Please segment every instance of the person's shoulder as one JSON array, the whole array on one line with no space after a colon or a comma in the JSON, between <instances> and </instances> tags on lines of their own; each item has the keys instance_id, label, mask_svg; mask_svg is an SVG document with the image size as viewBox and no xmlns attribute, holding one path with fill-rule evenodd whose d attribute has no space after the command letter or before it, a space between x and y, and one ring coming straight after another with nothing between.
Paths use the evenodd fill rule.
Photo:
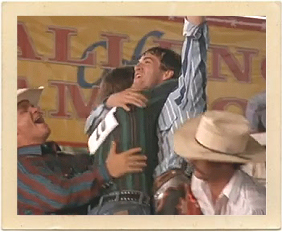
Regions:
<instances>
[{"instance_id":1,"label":"person's shoulder","mask_svg":"<svg viewBox=\"0 0 282 232\"><path fill-rule=\"evenodd\" d=\"M146 95L150 95L158 92L171 91L176 87L178 83L178 79L174 78L170 78L172 79L166 80L150 89L144 90L141 92Z\"/></svg>"},{"instance_id":2,"label":"person's shoulder","mask_svg":"<svg viewBox=\"0 0 282 232\"><path fill-rule=\"evenodd\" d=\"M266 93L265 91L260 93L259 93L253 96L248 100L248 104L256 104L263 105L261 104L265 105L266 103Z\"/></svg>"},{"instance_id":3,"label":"person's shoulder","mask_svg":"<svg viewBox=\"0 0 282 232\"><path fill-rule=\"evenodd\" d=\"M240 174L242 177L242 185L245 190L246 191L252 193L256 193L256 192L260 193L265 194L265 190L266 190L265 186L264 186L256 181L254 178L242 170L240 170Z\"/></svg>"},{"instance_id":4,"label":"person's shoulder","mask_svg":"<svg viewBox=\"0 0 282 232\"><path fill-rule=\"evenodd\" d=\"M266 196L266 190L265 186L264 186L259 183L253 178L246 173L242 171L241 173L242 177L242 182L241 195L244 199L245 200L247 205L249 205L250 208L255 210L256 209L265 208Z\"/></svg>"}]
</instances>

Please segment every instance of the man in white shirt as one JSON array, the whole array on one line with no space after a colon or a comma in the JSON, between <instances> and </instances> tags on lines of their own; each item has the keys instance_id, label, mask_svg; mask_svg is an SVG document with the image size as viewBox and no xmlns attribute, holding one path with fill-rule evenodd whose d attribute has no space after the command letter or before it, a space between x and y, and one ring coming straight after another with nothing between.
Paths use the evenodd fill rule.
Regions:
<instances>
[{"instance_id":1,"label":"man in white shirt","mask_svg":"<svg viewBox=\"0 0 282 232\"><path fill-rule=\"evenodd\" d=\"M263 162L265 159L265 147L261 145L254 139L250 135L249 123L244 117L240 115L222 111L209 111L196 118L188 120L174 135L174 148L177 153L191 162L194 167L194 170L191 182L191 191L197 200L203 214L208 215L266 215L266 191L265 187L260 185L249 175L240 169L240 165L251 162Z\"/></svg>"}]
</instances>

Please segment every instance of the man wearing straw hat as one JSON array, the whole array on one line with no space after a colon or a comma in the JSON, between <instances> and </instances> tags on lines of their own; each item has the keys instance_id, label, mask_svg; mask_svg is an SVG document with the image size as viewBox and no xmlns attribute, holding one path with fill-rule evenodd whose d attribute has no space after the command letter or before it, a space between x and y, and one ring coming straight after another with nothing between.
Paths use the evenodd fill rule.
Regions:
<instances>
[{"instance_id":1,"label":"man wearing straw hat","mask_svg":"<svg viewBox=\"0 0 282 232\"><path fill-rule=\"evenodd\" d=\"M102 188L109 187L113 178L116 178L130 172L141 172L145 164L146 156L139 155L141 148L134 148L116 155L115 146L112 146L106 161L98 166L94 166L89 163L87 168L80 168L81 173L71 173L82 163L82 160L75 160L74 157L60 157L65 154L57 152L56 143L50 144L55 146L49 146L46 141L51 131L49 127L45 122L41 112L37 105L43 89L43 88L36 89L17 89L17 153L18 157L17 164L17 194L18 200L17 204L18 214L62 214L62 209L65 214L69 214L69 210L74 209L87 203L93 198L98 195Z\"/></svg>"},{"instance_id":2,"label":"man wearing straw hat","mask_svg":"<svg viewBox=\"0 0 282 232\"><path fill-rule=\"evenodd\" d=\"M260 185L250 176L240 169L240 165L251 162L261 162L265 161L265 148L250 136L250 130L248 121L240 115L222 111L208 111L202 115L193 119L188 120L174 135L174 148L177 153L191 162L194 167L194 171L191 181L191 191L197 200L203 214L208 215L262 215L266 214L266 192L265 187Z\"/></svg>"}]
</instances>

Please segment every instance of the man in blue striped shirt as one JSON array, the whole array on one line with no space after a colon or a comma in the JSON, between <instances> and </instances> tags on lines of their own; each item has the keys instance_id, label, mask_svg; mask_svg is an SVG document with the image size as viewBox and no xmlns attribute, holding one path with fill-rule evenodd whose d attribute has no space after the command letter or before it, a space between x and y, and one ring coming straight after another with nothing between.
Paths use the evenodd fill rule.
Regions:
<instances>
[{"instance_id":1,"label":"man in blue striped shirt","mask_svg":"<svg viewBox=\"0 0 282 232\"><path fill-rule=\"evenodd\" d=\"M189 118L195 117L206 110L206 96L205 92L206 84L206 70L207 50L209 41L208 36L208 29L204 17L196 16L187 16L184 23L183 34L185 38L182 50L182 61L181 74L179 78L177 89L170 93L159 116L157 129L159 144L158 161L159 163L155 170L155 176L159 176L166 171L173 168L180 168L186 165L185 160L174 153L173 146L173 132ZM139 95L138 90L149 89L169 79L173 78L174 74L171 68L165 69L162 64L162 54L158 55L150 52L150 48L147 53L145 52L135 67L135 74L134 81L132 88L110 96L105 103L99 106L91 113L86 122L85 131L91 126L92 122L106 115L111 107L118 106L128 110L127 104L132 104L140 107L144 106L144 100ZM186 168L190 172L190 167Z\"/></svg>"},{"instance_id":2,"label":"man in blue striped shirt","mask_svg":"<svg viewBox=\"0 0 282 232\"><path fill-rule=\"evenodd\" d=\"M185 23L183 31L185 38L182 51L182 65L181 74L179 78L179 84L177 89L170 94L160 114L158 124L159 150L158 156L159 164L155 170L155 175L158 176L168 170L174 168L181 168L183 164L187 164L180 156L176 155L173 149L173 137L174 131L180 127L187 119L195 117L206 110L206 95L205 91L207 78L206 75L206 70L207 50L209 41L208 34L208 29L203 17L188 17L189 23L185 18ZM190 168L186 169L191 172Z\"/></svg>"}]
</instances>

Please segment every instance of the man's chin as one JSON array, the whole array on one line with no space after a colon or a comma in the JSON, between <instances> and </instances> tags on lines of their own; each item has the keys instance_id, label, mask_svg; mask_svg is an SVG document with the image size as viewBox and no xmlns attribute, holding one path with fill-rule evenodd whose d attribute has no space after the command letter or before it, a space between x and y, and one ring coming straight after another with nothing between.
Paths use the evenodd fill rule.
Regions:
<instances>
[{"instance_id":1,"label":"man's chin","mask_svg":"<svg viewBox=\"0 0 282 232\"><path fill-rule=\"evenodd\" d=\"M48 130L46 130L44 136L45 134L44 138L44 141L46 141L50 135L51 132L50 129Z\"/></svg>"},{"instance_id":2,"label":"man's chin","mask_svg":"<svg viewBox=\"0 0 282 232\"><path fill-rule=\"evenodd\" d=\"M138 82L133 82L132 86L131 87L131 88L138 89L140 85Z\"/></svg>"},{"instance_id":3,"label":"man's chin","mask_svg":"<svg viewBox=\"0 0 282 232\"><path fill-rule=\"evenodd\" d=\"M195 169L193 174L199 179L204 180L206 179L204 174Z\"/></svg>"},{"instance_id":4,"label":"man's chin","mask_svg":"<svg viewBox=\"0 0 282 232\"><path fill-rule=\"evenodd\" d=\"M43 133L46 137L47 138L48 138L51 132L50 128L49 127L46 123L42 123L37 125L39 126L41 131L42 131L42 135Z\"/></svg>"},{"instance_id":5,"label":"man's chin","mask_svg":"<svg viewBox=\"0 0 282 232\"><path fill-rule=\"evenodd\" d=\"M46 132L48 138L51 133L51 131L48 125L46 127Z\"/></svg>"},{"instance_id":6,"label":"man's chin","mask_svg":"<svg viewBox=\"0 0 282 232\"><path fill-rule=\"evenodd\" d=\"M131 87L135 89L141 90L145 90L150 88L146 86L145 86L143 82L139 81L140 82L134 82Z\"/></svg>"}]
</instances>

